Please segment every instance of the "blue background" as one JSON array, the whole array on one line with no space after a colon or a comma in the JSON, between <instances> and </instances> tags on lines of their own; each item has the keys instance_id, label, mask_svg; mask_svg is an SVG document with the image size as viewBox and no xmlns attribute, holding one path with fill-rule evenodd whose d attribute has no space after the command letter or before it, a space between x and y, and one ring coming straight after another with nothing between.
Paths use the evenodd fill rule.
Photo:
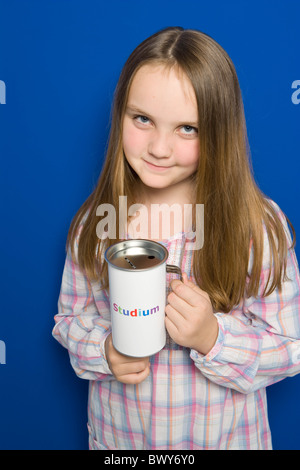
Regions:
<instances>
[{"instance_id":1,"label":"blue background","mask_svg":"<svg viewBox=\"0 0 300 470\"><path fill-rule=\"evenodd\" d=\"M227 51L235 64L242 89L255 175L260 188L278 203L292 221L300 238L300 218L298 205L300 105L292 104L292 82L300 79L299 54L300 35L299 20L300 0L220 0L160 1L113 0L109 2L88 0L0 0L0 79L6 83L6 104L0 106L1 206L1 281L0 339L6 343L6 364L0 366L0 449L87 449L87 382L76 377L70 365L67 352L51 337L65 255L65 244L68 228L73 216L95 185L100 171L109 129L110 104L120 71L128 55L144 38L164 27L174 25L199 29L215 38ZM299 397L300 375L268 387L269 415L275 449L300 449L300 410Z\"/></svg>"}]
</instances>

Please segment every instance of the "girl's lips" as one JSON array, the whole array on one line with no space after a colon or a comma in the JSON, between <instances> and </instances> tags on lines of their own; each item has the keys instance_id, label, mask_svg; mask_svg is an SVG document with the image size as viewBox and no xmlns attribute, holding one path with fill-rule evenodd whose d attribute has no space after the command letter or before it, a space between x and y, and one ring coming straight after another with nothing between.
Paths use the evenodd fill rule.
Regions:
<instances>
[{"instance_id":1,"label":"girl's lips","mask_svg":"<svg viewBox=\"0 0 300 470\"><path fill-rule=\"evenodd\" d=\"M169 166L161 166L155 165L145 160L144 161L145 163L148 168L155 171L160 172L168 170L171 167Z\"/></svg>"}]
</instances>

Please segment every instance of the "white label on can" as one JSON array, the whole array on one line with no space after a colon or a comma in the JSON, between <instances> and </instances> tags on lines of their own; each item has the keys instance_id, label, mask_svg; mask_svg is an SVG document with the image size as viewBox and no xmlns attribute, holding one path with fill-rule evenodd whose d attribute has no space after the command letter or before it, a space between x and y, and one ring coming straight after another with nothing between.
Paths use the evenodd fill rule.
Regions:
<instances>
[{"instance_id":1,"label":"white label on can","mask_svg":"<svg viewBox=\"0 0 300 470\"><path fill-rule=\"evenodd\" d=\"M155 353L162 349L166 341L165 320L166 288L166 266L164 264L146 271L139 272L122 270L109 266L110 298L112 322L112 330L113 344L118 351L129 356L144 357Z\"/></svg>"}]
</instances>

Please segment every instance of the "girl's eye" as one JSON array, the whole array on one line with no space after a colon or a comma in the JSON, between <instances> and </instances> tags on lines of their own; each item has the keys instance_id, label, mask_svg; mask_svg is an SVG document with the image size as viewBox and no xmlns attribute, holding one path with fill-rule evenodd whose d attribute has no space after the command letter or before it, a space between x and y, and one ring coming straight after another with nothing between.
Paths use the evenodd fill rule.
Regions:
<instances>
[{"instance_id":1,"label":"girl's eye","mask_svg":"<svg viewBox=\"0 0 300 470\"><path fill-rule=\"evenodd\" d=\"M137 115L139 116L135 116L134 119L139 123L144 124L148 124L149 122L149 118L146 117L148 116Z\"/></svg>"},{"instance_id":2,"label":"girl's eye","mask_svg":"<svg viewBox=\"0 0 300 470\"><path fill-rule=\"evenodd\" d=\"M196 136L198 133L198 129L192 126L186 125L184 126L182 126L181 129L180 128L182 134L186 136Z\"/></svg>"}]
</instances>

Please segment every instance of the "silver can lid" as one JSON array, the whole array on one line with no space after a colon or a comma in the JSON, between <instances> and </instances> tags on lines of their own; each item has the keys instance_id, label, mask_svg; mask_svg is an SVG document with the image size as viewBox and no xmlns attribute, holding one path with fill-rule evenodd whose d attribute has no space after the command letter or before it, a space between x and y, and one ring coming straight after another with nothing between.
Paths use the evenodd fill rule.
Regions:
<instances>
[{"instance_id":1,"label":"silver can lid","mask_svg":"<svg viewBox=\"0 0 300 470\"><path fill-rule=\"evenodd\" d=\"M119 269L125 270L136 271L147 270L166 262L168 255L168 251L164 246L157 242L151 240L139 239L129 239L131 240L126 240L116 243L108 248L105 252L105 260L110 264Z\"/></svg>"}]
</instances>

